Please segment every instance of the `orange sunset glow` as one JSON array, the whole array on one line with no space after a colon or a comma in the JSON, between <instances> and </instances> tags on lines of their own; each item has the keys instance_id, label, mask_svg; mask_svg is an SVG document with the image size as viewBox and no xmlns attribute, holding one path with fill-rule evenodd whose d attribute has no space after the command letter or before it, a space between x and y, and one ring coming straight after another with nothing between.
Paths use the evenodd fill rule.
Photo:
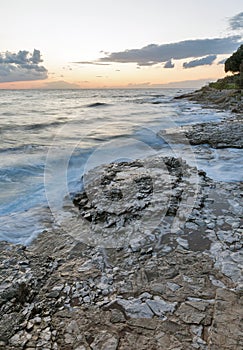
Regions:
<instances>
[{"instance_id":1,"label":"orange sunset glow","mask_svg":"<svg viewBox=\"0 0 243 350\"><path fill-rule=\"evenodd\" d=\"M37 4L27 0L20 2L14 0L1 5L1 34L0 89L107 88L159 87L182 86L186 82L191 81L191 86L197 86L225 75L223 61L238 47L242 37L239 29L228 26L229 19L240 11L241 1L234 0L229 10L225 3L208 2L208 5L187 0L183 2L166 3L156 0L150 2L134 0L133 2L126 0L119 4L109 1L89 3L75 0L61 4L55 0L51 2L46 0ZM10 12L12 17L11 26L7 25ZM175 17L175 8L180 15ZM11 13L14 4L15 12ZM32 61L32 54L36 55Z\"/></svg>"}]
</instances>

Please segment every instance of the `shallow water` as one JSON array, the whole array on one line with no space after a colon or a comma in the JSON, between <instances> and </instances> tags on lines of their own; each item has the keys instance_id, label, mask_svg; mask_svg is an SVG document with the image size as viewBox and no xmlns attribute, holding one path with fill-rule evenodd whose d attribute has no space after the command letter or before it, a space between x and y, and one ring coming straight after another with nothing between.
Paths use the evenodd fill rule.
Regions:
<instances>
[{"instance_id":1,"label":"shallow water","mask_svg":"<svg viewBox=\"0 0 243 350\"><path fill-rule=\"evenodd\" d=\"M53 205L62 207L64 197L80 189L82 185L81 178L83 172L99 164L120 159L133 160L156 152L185 158L189 163L207 171L209 176L218 180L231 181L240 181L239 167L242 162L242 152L236 149L218 150L208 149L210 157L206 157L195 147L168 144L165 139L157 136L157 132L162 129L175 128L185 125L213 120L217 121L228 116L230 112L224 112L202 108L197 104L188 101L174 100L173 97L186 91L177 89L151 89L143 90L0 90L0 111L0 239L18 243L28 244L39 232L48 227L52 217L48 207Z\"/></svg>"}]
</instances>

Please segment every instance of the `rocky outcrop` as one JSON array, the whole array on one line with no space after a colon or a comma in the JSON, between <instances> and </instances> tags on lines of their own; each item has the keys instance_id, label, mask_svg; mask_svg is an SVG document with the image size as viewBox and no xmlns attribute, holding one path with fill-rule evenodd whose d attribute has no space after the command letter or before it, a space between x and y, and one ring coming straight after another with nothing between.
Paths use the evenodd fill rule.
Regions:
<instances>
[{"instance_id":1,"label":"rocky outcrop","mask_svg":"<svg viewBox=\"0 0 243 350\"><path fill-rule=\"evenodd\" d=\"M207 107L211 107L226 110L230 110L233 112L241 114L243 109L243 103L242 94L241 90L235 90L231 89L227 90L221 90L209 87L210 86L206 86L192 93L185 94L175 97L175 99L186 99L197 102Z\"/></svg>"},{"instance_id":2,"label":"rocky outcrop","mask_svg":"<svg viewBox=\"0 0 243 350\"><path fill-rule=\"evenodd\" d=\"M88 224L86 232L82 228L82 239L86 239L87 243L97 244L101 246L110 247L124 246L129 242L133 242L133 247L138 242L146 238L148 233L154 229L164 217L169 217L173 219L174 225L178 224L180 218L189 214L190 208L189 204L195 201L201 201L199 183L204 182L204 176L199 176L196 168L189 167L182 159L171 158L158 156L139 161L114 163L96 168L88 173L84 180L85 184L85 190L75 195L73 199L74 204L79 208L79 212L84 224Z\"/></svg>"},{"instance_id":3,"label":"rocky outcrop","mask_svg":"<svg viewBox=\"0 0 243 350\"><path fill-rule=\"evenodd\" d=\"M75 218L79 225L79 236L71 221L67 230L59 229L43 232L29 247L15 246L9 243L0 242L0 349L64 349L69 350L184 349L204 349L239 350L243 347L241 322L242 308L242 228L241 185L237 183L216 183L181 160L173 158L152 157L148 160L133 162L124 162L102 166L92 170L86 180L84 190L72 197L79 213ZM90 232L94 232L93 245L87 243ZM150 214L157 210L157 215Z\"/></svg>"},{"instance_id":4,"label":"rocky outcrop","mask_svg":"<svg viewBox=\"0 0 243 350\"><path fill-rule=\"evenodd\" d=\"M219 123L207 123L195 125L190 128L185 134L189 141L193 145L208 144L212 147L217 148L224 148L228 147L235 148L243 148L243 122L242 118L239 118L231 120L226 120Z\"/></svg>"},{"instance_id":5,"label":"rocky outcrop","mask_svg":"<svg viewBox=\"0 0 243 350\"><path fill-rule=\"evenodd\" d=\"M176 132L169 130L159 132L158 135L165 137L168 142L172 143L176 143L178 142L183 143L187 142L193 145L201 145L206 144L214 148L237 148L241 149L243 146L243 119L241 115L236 117L232 117L216 123L216 122L205 123L182 127Z\"/></svg>"}]
</instances>

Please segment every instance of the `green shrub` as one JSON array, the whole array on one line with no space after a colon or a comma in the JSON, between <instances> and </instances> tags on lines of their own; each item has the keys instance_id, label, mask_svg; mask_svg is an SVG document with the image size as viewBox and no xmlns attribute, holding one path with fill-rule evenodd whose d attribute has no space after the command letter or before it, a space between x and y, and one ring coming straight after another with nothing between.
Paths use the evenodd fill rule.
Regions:
<instances>
[{"instance_id":1,"label":"green shrub","mask_svg":"<svg viewBox=\"0 0 243 350\"><path fill-rule=\"evenodd\" d=\"M224 78L220 79L215 82L209 83L209 87L212 88L219 90L228 89L237 89L239 88L240 80L240 76L238 73L237 75L227 76Z\"/></svg>"}]
</instances>

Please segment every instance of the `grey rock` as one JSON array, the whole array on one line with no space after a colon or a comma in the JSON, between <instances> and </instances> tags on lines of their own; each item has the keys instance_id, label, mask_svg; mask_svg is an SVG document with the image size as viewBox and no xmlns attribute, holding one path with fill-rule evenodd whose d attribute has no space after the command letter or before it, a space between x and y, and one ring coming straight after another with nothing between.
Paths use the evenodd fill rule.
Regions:
<instances>
[{"instance_id":1,"label":"grey rock","mask_svg":"<svg viewBox=\"0 0 243 350\"><path fill-rule=\"evenodd\" d=\"M96 335L95 340L90 344L90 348L93 350L116 350L118 347L118 338L115 336L109 333L105 332L100 332L100 333Z\"/></svg>"},{"instance_id":2,"label":"grey rock","mask_svg":"<svg viewBox=\"0 0 243 350\"><path fill-rule=\"evenodd\" d=\"M112 311L111 309L111 314L110 321L113 323L122 323L126 321L126 320L123 313L120 310L114 309Z\"/></svg>"},{"instance_id":3,"label":"grey rock","mask_svg":"<svg viewBox=\"0 0 243 350\"><path fill-rule=\"evenodd\" d=\"M209 276L210 280L214 286L222 288L226 288L225 284L221 281L216 279L215 278L215 277L211 275Z\"/></svg>"},{"instance_id":4,"label":"grey rock","mask_svg":"<svg viewBox=\"0 0 243 350\"><path fill-rule=\"evenodd\" d=\"M157 294L161 294L161 295L165 293L166 289L166 288L165 284L159 283L155 283L151 284L150 288L152 292Z\"/></svg>"},{"instance_id":5,"label":"grey rock","mask_svg":"<svg viewBox=\"0 0 243 350\"><path fill-rule=\"evenodd\" d=\"M189 249L189 245L187 240L180 237L179 237L176 239L179 245L186 249Z\"/></svg>"},{"instance_id":6,"label":"grey rock","mask_svg":"<svg viewBox=\"0 0 243 350\"><path fill-rule=\"evenodd\" d=\"M157 299L159 300L147 300L146 303L150 308L156 316L161 317L165 315L167 313L173 313L177 304L176 302L173 303L167 302L161 299Z\"/></svg>"},{"instance_id":7,"label":"grey rock","mask_svg":"<svg viewBox=\"0 0 243 350\"><path fill-rule=\"evenodd\" d=\"M64 342L67 344L72 344L74 340L73 336L71 334L67 333L66 333L64 337Z\"/></svg>"},{"instance_id":8,"label":"grey rock","mask_svg":"<svg viewBox=\"0 0 243 350\"><path fill-rule=\"evenodd\" d=\"M117 306L122 309L126 316L126 317L131 318L151 318L155 315L154 314L148 305L140 300L141 299L133 299L129 300L123 299L117 299L110 304L111 305L106 306L106 309L117 308Z\"/></svg>"},{"instance_id":9,"label":"grey rock","mask_svg":"<svg viewBox=\"0 0 243 350\"><path fill-rule=\"evenodd\" d=\"M180 307L176 310L175 314L182 320L186 323L191 324L199 324L204 320L206 316L205 313L197 311L191 306L184 303L182 303Z\"/></svg>"},{"instance_id":10,"label":"grey rock","mask_svg":"<svg viewBox=\"0 0 243 350\"><path fill-rule=\"evenodd\" d=\"M84 302L86 303L90 303L91 301L90 297L89 296L85 296L83 299Z\"/></svg>"},{"instance_id":11,"label":"grey rock","mask_svg":"<svg viewBox=\"0 0 243 350\"><path fill-rule=\"evenodd\" d=\"M140 299L143 301L149 299L150 299L152 298L152 294L148 293L149 292L145 292L143 293L139 296L139 300Z\"/></svg>"},{"instance_id":12,"label":"grey rock","mask_svg":"<svg viewBox=\"0 0 243 350\"><path fill-rule=\"evenodd\" d=\"M222 265L222 271L225 275L229 277L234 281L242 281L242 269L238 267L235 263L231 262L233 263L227 262L223 262Z\"/></svg>"},{"instance_id":13,"label":"grey rock","mask_svg":"<svg viewBox=\"0 0 243 350\"><path fill-rule=\"evenodd\" d=\"M49 293L47 296L49 298L58 298L60 294L60 291L58 290L54 290L50 292Z\"/></svg>"},{"instance_id":14,"label":"grey rock","mask_svg":"<svg viewBox=\"0 0 243 350\"><path fill-rule=\"evenodd\" d=\"M197 230L198 228L198 227L195 223L191 222L187 222L185 226L187 228L191 230Z\"/></svg>"},{"instance_id":15,"label":"grey rock","mask_svg":"<svg viewBox=\"0 0 243 350\"><path fill-rule=\"evenodd\" d=\"M201 337L203 331L203 327L202 325L198 326L193 325L189 328L191 328L191 330L196 336Z\"/></svg>"},{"instance_id":16,"label":"grey rock","mask_svg":"<svg viewBox=\"0 0 243 350\"><path fill-rule=\"evenodd\" d=\"M41 317L37 316L33 319L33 322L36 324L40 324L42 320Z\"/></svg>"},{"instance_id":17,"label":"grey rock","mask_svg":"<svg viewBox=\"0 0 243 350\"><path fill-rule=\"evenodd\" d=\"M181 286L175 283L171 282L167 282L167 285L170 290L175 292L176 291L181 288Z\"/></svg>"}]
</instances>

